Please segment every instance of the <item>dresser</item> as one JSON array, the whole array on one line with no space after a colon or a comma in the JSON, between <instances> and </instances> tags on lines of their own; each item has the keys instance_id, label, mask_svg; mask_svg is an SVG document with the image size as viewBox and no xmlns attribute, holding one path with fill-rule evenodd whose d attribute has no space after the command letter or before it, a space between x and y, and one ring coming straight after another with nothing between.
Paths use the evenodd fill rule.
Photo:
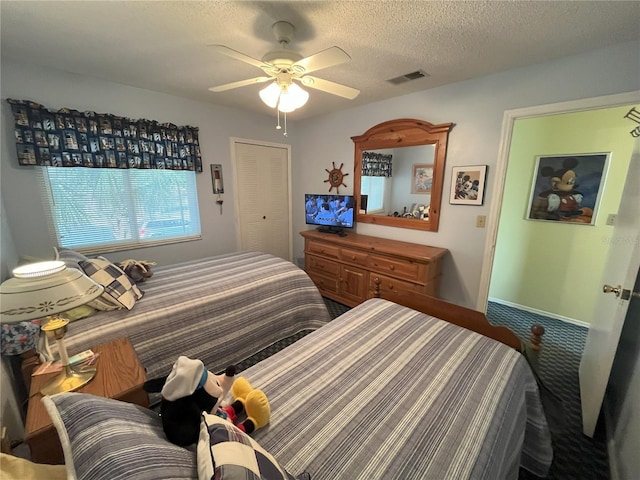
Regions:
<instances>
[{"instance_id":1,"label":"dresser","mask_svg":"<svg viewBox=\"0 0 640 480\"><path fill-rule=\"evenodd\" d=\"M379 288L384 298L399 302L415 293L438 297L442 258L449 250L441 248L351 233L343 237L333 234L309 230L299 233L305 238L305 270L316 285L323 296L352 307L374 296L374 291Z\"/></svg>"}]
</instances>

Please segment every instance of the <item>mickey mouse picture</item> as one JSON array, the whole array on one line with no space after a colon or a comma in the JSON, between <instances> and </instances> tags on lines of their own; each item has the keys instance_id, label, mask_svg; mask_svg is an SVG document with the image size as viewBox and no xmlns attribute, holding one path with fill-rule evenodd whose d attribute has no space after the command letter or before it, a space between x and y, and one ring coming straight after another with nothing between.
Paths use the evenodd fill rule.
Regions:
<instances>
[{"instance_id":1,"label":"mickey mouse picture","mask_svg":"<svg viewBox=\"0 0 640 480\"><path fill-rule=\"evenodd\" d=\"M531 205L529 218L534 219L591 224L593 220L595 205L606 164L606 154L593 155L557 157L540 157L536 179L534 196Z\"/></svg>"}]
</instances>

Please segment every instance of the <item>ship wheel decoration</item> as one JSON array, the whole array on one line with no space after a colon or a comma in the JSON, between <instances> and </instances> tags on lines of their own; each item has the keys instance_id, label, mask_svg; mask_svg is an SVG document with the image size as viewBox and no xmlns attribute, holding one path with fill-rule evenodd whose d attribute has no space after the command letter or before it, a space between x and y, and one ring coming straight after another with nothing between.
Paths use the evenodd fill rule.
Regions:
<instances>
[{"instance_id":1,"label":"ship wheel decoration","mask_svg":"<svg viewBox=\"0 0 640 480\"><path fill-rule=\"evenodd\" d=\"M347 186L343 181L343 177L350 175L347 173L343 173L341 170L344 164L340 164L340 167L336 167L335 162L332 162L333 166L333 170L325 169L329 176L327 180L324 180L325 183L329 182L331 186L330 185L329 193L335 187L338 194L339 192L339 187L342 186L346 187Z\"/></svg>"}]
</instances>

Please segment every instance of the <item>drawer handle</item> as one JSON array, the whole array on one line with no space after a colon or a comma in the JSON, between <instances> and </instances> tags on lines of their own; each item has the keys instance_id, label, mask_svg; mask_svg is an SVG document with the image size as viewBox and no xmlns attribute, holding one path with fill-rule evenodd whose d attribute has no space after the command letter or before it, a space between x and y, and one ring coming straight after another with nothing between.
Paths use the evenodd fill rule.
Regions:
<instances>
[{"instance_id":1,"label":"drawer handle","mask_svg":"<svg viewBox=\"0 0 640 480\"><path fill-rule=\"evenodd\" d=\"M393 284L389 284L389 290L393 290L394 289Z\"/></svg>"},{"instance_id":2,"label":"drawer handle","mask_svg":"<svg viewBox=\"0 0 640 480\"><path fill-rule=\"evenodd\" d=\"M395 267L396 266L392 265L389 267L392 272L395 268Z\"/></svg>"},{"instance_id":3,"label":"drawer handle","mask_svg":"<svg viewBox=\"0 0 640 480\"><path fill-rule=\"evenodd\" d=\"M354 255L352 255L351 259L355 261L356 260L356 256Z\"/></svg>"}]
</instances>

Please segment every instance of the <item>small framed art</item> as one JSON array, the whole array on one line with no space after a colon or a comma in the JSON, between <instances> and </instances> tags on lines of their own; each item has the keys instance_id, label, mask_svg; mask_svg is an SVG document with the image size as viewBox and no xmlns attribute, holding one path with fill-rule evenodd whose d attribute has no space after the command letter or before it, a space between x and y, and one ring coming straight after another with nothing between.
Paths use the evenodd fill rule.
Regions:
<instances>
[{"instance_id":1,"label":"small framed art","mask_svg":"<svg viewBox=\"0 0 640 480\"><path fill-rule=\"evenodd\" d=\"M222 173L222 164L211 164L210 168L211 168L213 191L214 194L224 194L224 189Z\"/></svg>"},{"instance_id":2,"label":"small framed art","mask_svg":"<svg viewBox=\"0 0 640 480\"><path fill-rule=\"evenodd\" d=\"M453 167L452 174L452 181L450 197L450 204L479 205L483 204L487 167L486 165L475 166Z\"/></svg>"},{"instance_id":3,"label":"small framed art","mask_svg":"<svg viewBox=\"0 0 640 480\"><path fill-rule=\"evenodd\" d=\"M426 194L431 193L433 180L433 164L413 164L413 180L411 192L413 194Z\"/></svg>"}]
</instances>

